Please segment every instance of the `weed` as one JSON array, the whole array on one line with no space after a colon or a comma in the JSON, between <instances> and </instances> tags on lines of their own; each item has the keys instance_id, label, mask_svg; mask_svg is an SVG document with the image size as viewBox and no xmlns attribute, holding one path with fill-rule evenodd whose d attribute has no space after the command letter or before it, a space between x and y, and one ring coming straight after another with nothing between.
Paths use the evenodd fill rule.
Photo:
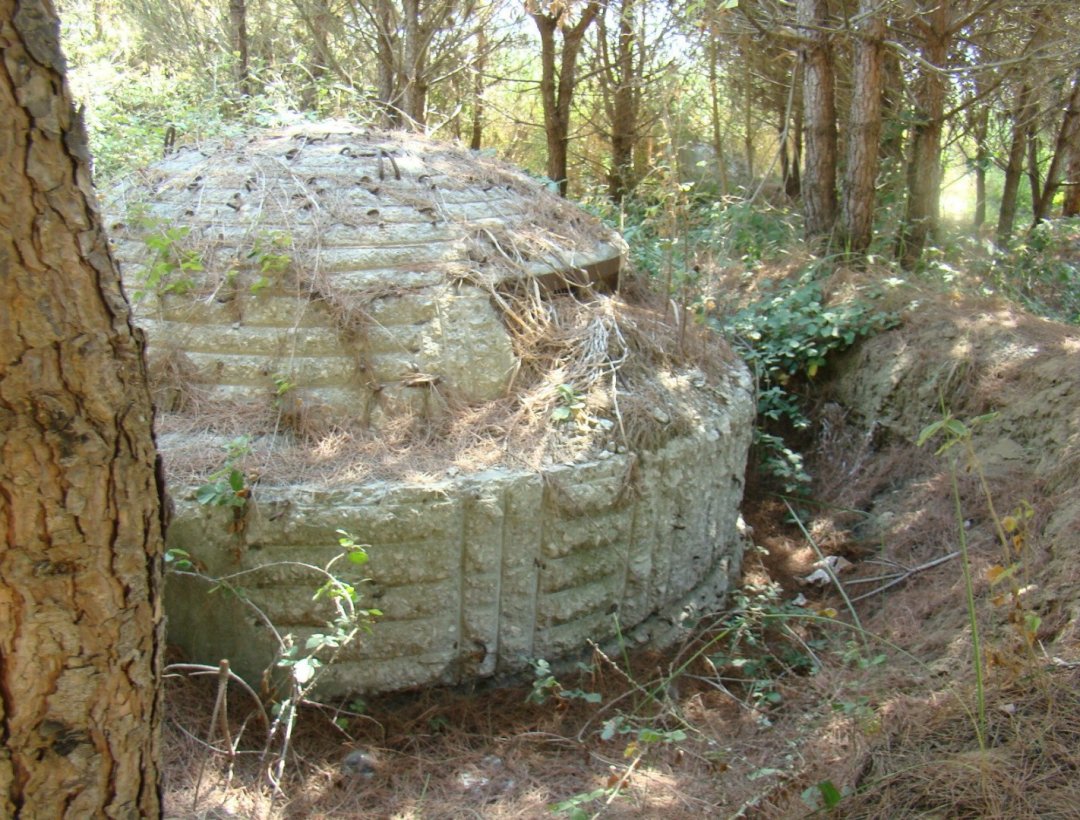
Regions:
<instances>
[{"instance_id":1,"label":"weed","mask_svg":"<svg viewBox=\"0 0 1080 820\"><path fill-rule=\"evenodd\" d=\"M772 293L730 315L724 315L711 308L716 299L700 299L696 306L699 319L729 339L756 372L758 383L757 415L766 423L755 431L755 438L764 471L779 481L787 493L794 493L805 489L809 482L801 457L781 436L767 429L771 424L797 431L808 429L810 421L795 390L798 383L815 377L831 355L852 345L858 339L870 336L895 325L898 319L895 315L874 309L868 302L854 301L835 306L827 306L820 286L809 272L779 293Z\"/></svg>"},{"instance_id":2,"label":"weed","mask_svg":"<svg viewBox=\"0 0 1080 820\"><path fill-rule=\"evenodd\" d=\"M943 404L942 418L925 427L918 436L917 445L921 446L940 435L944 440L935 453L940 455L958 446L964 453L964 470L976 475L1002 550L1002 563L990 567L987 578L992 586L1008 582L1010 586L1009 593L993 596L992 603L999 606L1008 605L1008 620L1018 635L1027 660L1034 660L1036 635L1040 624L1039 615L1026 609L1022 600L1023 590L1016 577L1024 570L1023 558L1026 541L1026 523L1035 513L1025 501L1009 516L999 517L986 477L973 442L974 433L979 427L996 418L996 413L985 414L964 422L946 411ZM955 456L949 464L970 629L972 634L972 655L975 677L977 724L975 728L980 749L986 750L987 730L985 672L991 654L1001 665L1011 665L1003 653L984 650L978 623L964 512L961 502L958 481L959 465Z\"/></svg>"},{"instance_id":3,"label":"weed","mask_svg":"<svg viewBox=\"0 0 1080 820\"><path fill-rule=\"evenodd\" d=\"M527 698L528 702L540 704L546 703L550 697L567 700L578 699L588 703L600 703L601 695L595 692L587 692L577 688L573 689L566 689L558 680L552 672L549 662L543 658L530 661L534 674L534 680L530 694Z\"/></svg>"},{"instance_id":4,"label":"weed","mask_svg":"<svg viewBox=\"0 0 1080 820\"><path fill-rule=\"evenodd\" d=\"M283 398L296 388L296 384L287 376L283 374L277 374L272 377L274 388L273 406L278 409L281 409L283 405Z\"/></svg>"},{"instance_id":5,"label":"weed","mask_svg":"<svg viewBox=\"0 0 1080 820\"><path fill-rule=\"evenodd\" d=\"M189 274L203 271L204 267L199 255L192 250L183 247L183 242L190 232L189 226L169 227L164 221L136 214L133 220L144 230L143 241L149 252L149 259L144 268L138 275L143 287L133 293L134 300L141 300L149 292L159 295L168 293L181 294L189 292L195 285Z\"/></svg>"},{"instance_id":6,"label":"weed","mask_svg":"<svg viewBox=\"0 0 1080 820\"><path fill-rule=\"evenodd\" d=\"M1026 237L1003 248L994 248L988 256L981 271L994 288L1032 312L1058 321L1080 324L1080 268L1075 251L1080 232L1080 219L1063 219L1044 222L1034 227Z\"/></svg>"},{"instance_id":7,"label":"weed","mask_svg":"<svg viewBox=\"0 0 1080 820\"><path fill-rule=\"evenodd\" d=\"M587 422L587 415L585 397L571 385L561 384L556 387L558 404L551 413L552 421L558 423L573 420L580 425Z\"/></svg>"},{"instance_id":8,"label":"weed","mask_svg":"<svg viewBox=\"0 0 1080 820\"><path fill-rule=\"evenodd\" d=\"M264 684L273 677L270 673L275 669L284 672L275 678L282 691L272 692L272 720L266 719L268 728L262 754L269 780L276 794L280 792L280 786L301 704L307 701L325 670L333 664L341 651L352 643L362 631L369 631L374 620L382 614L378 609L360 608L359 582L349 582L333 570L341 559L358 568L368 561L367 547L351 534L340 528L337 532L341 552L322 567L298 561L273 562L219 577L209 577L199 570L198 564L186 550L170 549L165 558L172 573L199 579L211 585L213 589L226 589L252 611L274 637L276 644L275 656L264 677ZM324 631L309 635L301 644L292 633L281 633L267 616L237 584L241 578L282 567L297 568L308 571L321 581L311 599L329 602L333 613ZM213 671L215 667L181 664L165 671ZM228 669L228 661L222 661L222 678L238 680ZM239 740L229 738L226 753L235 754ZM246 691L255 697L253 688L240 681ZM224 702L223 689L219 694L218 706Z\"/></svg>"},{"instance_id":9,"label":"weed","mask_svg":"<svg viewBox=\"0 0 1080 820\"><path fill-rule=\"evenodd\" d=\"M195 496L198 503L209 506L221 506L242 509L247 505L251 492L246 476L237 464L251 451L247 436L241 436L232 440L227 446L227 453L224 465L209 475L206 482L196 488Z\"/></svg>"},{"instance_id":10,"label":"weed","mask_svg":"<svg viewBox=\"0 0 1080 820\"><path fill-rule=\"evenodd\" d=\"M289 270L292 264L291 250L293 242L292 236L284 232L274 232L257 237L251 250L248 254L248 259L252 260L258 269L259 276L250 286L251 293L257 294L272 283L273 279Z\"/></svg>"}]
</instances>

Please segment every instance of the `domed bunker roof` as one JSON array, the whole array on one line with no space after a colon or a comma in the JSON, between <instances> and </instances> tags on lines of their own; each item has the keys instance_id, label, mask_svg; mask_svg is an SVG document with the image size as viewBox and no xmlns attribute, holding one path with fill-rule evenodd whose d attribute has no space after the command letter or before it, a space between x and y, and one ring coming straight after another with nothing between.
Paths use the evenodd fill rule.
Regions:
<instances>
[{"instance_id":1,"label":"domed bunker roof","mask_svg":"<svg viewBox=\"0 0 1080 820\"><path fill-rule=\"evenodd\" d=\"M296 563L325 565L337 552L338 529L370 545L370 563L341 573L370 578L361 595L384 613L371 633L341 655L321 683L326 692L372 691L470 679L523 669L529 657L555 659L598 639L636 627L642 641L690 607L720 597L739 563L736 522L754 411L751 376L718 340L615 293L623 242L595 219L503 162L417 137L366 131L343 123L322 122L179 151L116 188L106 208L125 285L146 335L159 442L175 509L168 545L189 552L213 576L245 571L245 594L279 629L299 636L322 630L332 614L310 595L322 583ZM171 639L201 661L230 657L241 674L257 676L273 657L272 635L239 601L214 596L195 578L172 578L167 597ZM245 490L237 507L200 503L198 490L224 467L244 474Z\"/></svg>"}]
</instances>

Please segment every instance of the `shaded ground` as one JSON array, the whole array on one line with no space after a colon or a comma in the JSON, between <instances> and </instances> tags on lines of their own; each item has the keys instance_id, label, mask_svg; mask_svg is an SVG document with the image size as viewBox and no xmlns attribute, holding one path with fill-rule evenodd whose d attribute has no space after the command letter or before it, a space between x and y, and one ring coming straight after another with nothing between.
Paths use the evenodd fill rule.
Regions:
<instances>
[{"instance_id":1,"label":"shaded ground","mask_svg":"<svg viewBox=\"0 0 1080 820\"><path fill-rule=\"evenodd\" d=\"M586 671L544 689L545 703L528 703L529 687L407 694L369 701L360 717L309 710L293 742L282 795L273 800L261 780L257 754L239 756L230 782L223 755L208 755L198 739L207 737L214 685L209 679L170 682L166 747L170 817L551 817L553 805L586 817L801 817L843 795L836 817L1069 817L1080 807L1080 650L1077 633L1080 597L1080 339L1077 328L1036 319L998 303L901 287L888 297L906 313L902 324L851 351L804 390L816 408L809 460L816 482L811 502L788 505L753 480L745 508L752 542L742 596L672 651L615 659L595 653ZM955 557L962 536L967 541L985 664L985 717L980 719L961 557ZM989 412L969 440L939 455L913 442L944 412L967 423ZM801 584L821 550L852 561L841 577L854 613L833 587ZM235 733L246 711L241 698L231 694L229 713ZM257 727L248 726L243 748L260 749ZM847 293L859 283L837 279L833 291Z\"/></svg>"}]
</instances>

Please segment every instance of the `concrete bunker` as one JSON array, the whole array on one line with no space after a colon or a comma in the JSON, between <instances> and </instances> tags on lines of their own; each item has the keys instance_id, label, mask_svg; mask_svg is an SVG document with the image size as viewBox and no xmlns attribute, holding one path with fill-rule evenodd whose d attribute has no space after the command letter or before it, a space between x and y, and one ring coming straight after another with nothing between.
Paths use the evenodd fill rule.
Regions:
<instances>
[{"instance_id":1,"label":"concrete bunker","mask_svg":"<svg viewBox=\"0 0 1080 820\"><path fill-rule=\"evenodd\" d=\"M557 659L620 633L642 643L663 637L688 612L720 601L742 558L736 524L754 412L752 376L721 343L616 292L623 241L595 219L503 162L420 138L371 132L341 122L304 125L177 152L115 190L106 208L124 281L147 339L158 432L174 512L167 545L189 552L207 574L221 576L247 570L243 590L279 629L303 638L322 629L329 613L312 595L319 583L282 560L322 564L339 551L335 531L347 530L369 546L370 563L342 577L366 580L363 602L384 612L370 633L340 656L321 684L324 693L368 692L471 680L519 671L533 658ZM193 579L171 578L167 584L168 637L194 660L213 663L225 656L242 675L256 679L272 660L274 641L247 607ZM198 504L195 490L226 460L228 447L253 491L242 509Z\"/></svg>"}]
</instances>

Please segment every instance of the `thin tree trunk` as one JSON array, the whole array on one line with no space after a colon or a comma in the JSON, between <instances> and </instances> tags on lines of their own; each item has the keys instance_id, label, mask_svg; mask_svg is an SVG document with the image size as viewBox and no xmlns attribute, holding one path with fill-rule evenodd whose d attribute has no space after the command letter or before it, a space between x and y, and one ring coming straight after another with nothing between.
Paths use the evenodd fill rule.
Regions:
<instances>
[{"instance_id":1,"label":"thin tree trunk","mask_svg":"<svg viewBox=\"0 0 1080 820\"><path fill-rule=\"evenodd\" d=\"M802 105L797 101L795 107L793 131L792 167L791 176L791 189L788 193L793 199L799 197L802 189L801 172L803 157L804 138Z\"/></svg>"},{"instance_id":2,"label":"thin tree trunk","mask_svg":"<svg viewBox=\"0 0 1080 820\"><path fill-rule=\"evenodd\" d=\"M1039 165L1039 144L1037 129L1033 126L1028 130L1027 141L1027 174L1033 209L1033 214L1037 214L1042 190Z\"/></svg>"},{"instance_id":3,"label":"thin tree trunk","mask_svg":"<svg viewBox=\"0 0 1080 820\"><path fill-rule=\"evenodd\" d=\"M376 55L377 73L377 91L379 103L382 110L384 124L389 128L400 128L403 123L403 115L401 107L401 94L397 64L397 28L396 13L391 0L374 0L375 6L374 12L377 43Z\"/></svg>"},{"instance_id":4,"label":"thin tree trunk","mask_svg":"<svg viewBox=\"0 0 1080 820\"><path fill-rule=\"evenodd\" d=\"M332 62L329 45L328 33L330 13L325 0L314 0L311 13L304 12L304 17L311 39L311 45L308 61L309 82L305 85L302 95L302 105L305 109L315 111L318 107L318 92L320 84L327 74Z\"/></svg>"},{"instance_id":5,"label":"thin tree trunk","mask_svg":"<svg viewBox=\"0 0 1080 820\"><path fill-rule=\"evenodd\" d=\"M609 176L609 195L613 202L620 202L634 189L633 151L637 136L637 90L640 79L636 74L634 57L636 36L634 26L635 0L619 0L619 24L615 58L607 74L611 87L611 170ZM606 32L600 32L604 39L603 50L607 53Z\"/></svg>"},{"instance_id":6,"label":"thin tree trunk","mask_svg":"<svg viewBox=\"0 0 1080 820\"><path fill-rule=\"evenodd\" d=\"M786 139L782 160L787 160L786 169L782 169L782 176L785 194L790 200L796 200L800 195L801 189L800 163L802 147L802 107L800 95L792 95L792 110L789 114L785 111ZM796 62L791 81L794 88L798 89L801 85L800 65Z\"/></svg>"},{"instance_id":7,"label":"thin tree trunk","mask_svg":"<svg viewBox=\"0 0 1080 820\"><path fill-rule=\"evenodd\" d=\"M229 0L229 11L231 30L233 40L232 44L237 62L236 67L237 87L241 96L246 97L251 96L248 40L246 24L246 0Z\"/></svg>"},{"instance_id":8,"label":"thin tree trunk","mask_svg":"<svg viewBox=\"0 0 1080 820\"><path fill-rule=\"evenodd\" d=\"M905 268L911 268L918 262L928 242L937 233L941 187L941 143L946 92L946 79L940 71L933 69L944 67L948 54L949 26L949 6L936 0L926 0L931 5L918 23L923 30L924 42L922 56L929 65L922 68L916 103L916 123L913 130L907 180L907 196L904 222L899 240L898 257Z\"/></svg>"},{"instance_id":9,"label":"thin tree trunk","mask_svg":"<svg viewBox=\"0 0 1080 820\"><path fill-rule=\"evenodd\" d=\"M546 13L529 9L529 13L536 23L541 38L541 79L540 86L544 117L547 148L547 172L549 179L556 183L562 196L566 196L568 189L568 153L571 104L576 83L576 64L585 32L600 10L599 0L590 0L577 24L571 27L565 25L562 15L568 13L565 8L555 13ZM563 40L561 52L557 54L555 31L561 31Z\"/></svg>"},{"instance_id":10,"label":"thin tree trunk","mask_svg":"<svg viewBox=\"0 0 1080 820\"><path fill-rule=\"evenodd\" d=\"M973 220L973 227L977 232L981 230L986 221L987 203L987 170L991 161L987 141L989 121L989 106L981 106L975 117L974 131L976 146L974 166L976 198Z\"/></svg>"},{"instance_id":11,"label":"thin tree trunk","mask_svg":"<svg viewBox=\"0 0 1080 820\"><path fill-rule=\"evenodd\" d=\"M861 253L869 246L872 236L876 180L880 145L882 101L882 69L885 29L885 20L880 10L878 0L861 0L859 7L860 22L855 54L852 97L849 122L845 172L842 185L841 228L845 243L850 252Z\"/></svg>"},{"instance_id":12,"label":"thin tree trunk","mask_svg":"<svg viewBox=\"0 0 1080 820\"><path fill-rule=\"evenodd\" d=\"M484 102L485 80L484 74L487 57L487 39L484 27L479 26L476 33L477 41L476 47L477 51L473 66L473 83L472 94L473 98L470 139L470 149L479 151L482 146L482 138L484 118Z\"/></svg>"},{"instance_id":13,"label":"thin tree trunk","mask_svg":"<svg viewBox=\"0 0 1080 820\"><path fill-rule=\"evenodd\" d=\"M1030 87L1026 81L1020 88L1013 117L1013 131L1006 166L996 234L996 241L999 246L1005 246L1011 238L1013 233L1017 208L1017 203L1028 132L1032 125L1031 94Z\"/></svg>"},{"instance_id":14,"label":"thin tree trunk","mask_svg":"<svg viewBox=\"0 0 1080 820\"><path fill-rule=\"evenodd\" d=\"M1069 161L1067 186L1063 203L1062 217L1073 217L1080 216L1080 124L1074 124L1074 128L1070 161Z\"/></svg>"},{"instance_id":15,"label":"thin tree trunk","mask_svg":"<svg viewBox=\"0 0 1080 820\"><path fill-rule=\"evenodd\" d=\"M720 111L720 104L718 74L718 56L717 37L711 36L708 40L709 80L710 98L710 119L712 138L712 145L718 169L720 186L720 196L727 196L729 189L726 154L724 149Z\"/></svg>"},{"instance_id":16,"label":"thin tree trunk","mask_svg":"<svg viewBox=\"0 0 1080 820\"><path fill-rule=\"evenodd\" d=\"M421 19L419 0L403 0L404 41L402 89L403 95L403 106L406 122L411 128L422 128L426 119L426 38Z\"/></svg>"},{"instance_id":17,"label":"thin tree trunk","mask_svg":"<svg viewBox=\"0 0 1080 820\"><path fill-rule=\"evenodd\" d=\"M1059 186L1061 173L1076 141L1080 139L1080 72L1078 72L1073 85L1059 131L1052 160L1048 169L1044 188L1035 206L1033 223L1037 224L1045 219L1049 213L1053 199Z\"/></svg>"},{"instance_id":18,"label":"thin tree trunk","mask_svg":"<svg viewBox=\"0 0 1080 820\"><path fill-rule=\"evenodd\" d=\"M161 602L162 530L150 401L141 346L133 332L117 272L96 208L85 131L64 81L58 22L49 0L0 0L0 171L5 193L0 199L0 479L0 801L0 816L8 818L155 818L161 815L159 770L160 664L163 643Z\"/></svg>"},{"instance_id":19,"label":"thin tree trunk","mask_svg":"<svg viewBox=\"0 0 1080 820\"><path fill-rule=\"evenodd\" d=\"M802 181L805 227L807 237L828 236L833 231L837 210L836 182L837 144L834 81L832 57L827 34L820 29L829 23L826 0L797 0L797 19L804 42L800 47L800 59L803 69L803 99L805 142L805 162Z\"/></svg>"},{"instance_id":20,"label":"thin tree trunk","mask_svg":"<svg viewBox=\"0 0 1080 820\"><path fill-rule=\"evenodd\" d=\"M756 157L753 122L753 98L752 94L753 82L753 74L749 60L745 60L743 80L744 90L743 110L744 118L744 151L747 168L748 183L752 186L755 175Z\"/></svg>"},{"instance_id":21,"label":"thin tree trunk","mask_svg":"<svg viewBox=\"0 0 1080 820\"><path fill-rule=\"evenodd\" d=\"M597 16L598 33L597 38L600 86L604 107L610 126L611 161L607 176L609 199L619 204L632 190L635 185L634 151L637 140L637 111L641 78L635 64L635 57L637 34L634 24L635 0L619 0L617 8L618 16L613 55L604 13Z\"/></svg>"}]
</instances>

